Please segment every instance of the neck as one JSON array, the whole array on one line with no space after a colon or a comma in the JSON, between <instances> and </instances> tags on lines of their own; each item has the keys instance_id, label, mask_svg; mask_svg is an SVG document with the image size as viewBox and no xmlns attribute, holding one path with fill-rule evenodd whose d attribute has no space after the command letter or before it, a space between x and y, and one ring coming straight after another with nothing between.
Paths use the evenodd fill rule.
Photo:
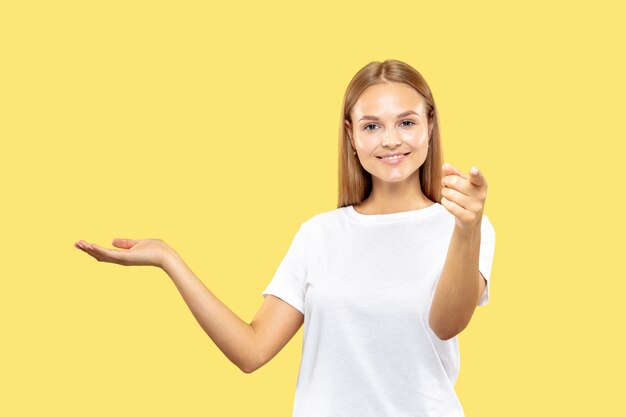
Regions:
<instances>
[{"instance_id":1,"label":"neck","mask_svg":"<svg viewBox=\"0 0 626 417\"><path fill-rule=\"evenodd\" d=\"M382 181L374 176L373 181L373 187L369 197L354 206L357 211L366 214L383 214L414 210L425 208L435 203L425 196L422 191L419 180L419 175L412 176L414 177L400 182L390 182Z\"/></svg>"}]
</instances>

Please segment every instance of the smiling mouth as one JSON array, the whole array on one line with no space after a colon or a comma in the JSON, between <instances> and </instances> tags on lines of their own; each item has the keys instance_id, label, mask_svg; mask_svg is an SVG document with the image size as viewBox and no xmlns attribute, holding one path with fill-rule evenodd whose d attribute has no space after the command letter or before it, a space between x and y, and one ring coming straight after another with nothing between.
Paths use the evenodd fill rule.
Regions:
<instances>
[{"instance_id":1,"label":"smiling mouth","mask_svg":"<svg viewBox=\"0 0 626 417\"><path fill-rule=\"evenodd\" d=\"M401 155L397 155L393 157L385 157L385 158L377 156L378 159L383 159L390 160L397 159L401 158L410 154L412 152L409 152Z\"/></svg>"}]
</instances>

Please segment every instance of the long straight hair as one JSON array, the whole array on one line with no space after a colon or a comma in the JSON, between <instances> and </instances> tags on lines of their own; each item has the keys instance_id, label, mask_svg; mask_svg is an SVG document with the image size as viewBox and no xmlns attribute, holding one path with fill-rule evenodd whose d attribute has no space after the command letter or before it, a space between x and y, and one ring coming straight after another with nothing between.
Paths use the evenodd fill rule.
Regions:
<instances>
[{"instance_id":1,"label":"long straight hair","mask_svg":"<svg viewBox=\"0 0 626 417\"><path fill-rule=\"evenodd\" d=\"M363 92L370 86L390 82L397 82L404 83L414 88L424 99L429 124L432 128L429 148L427 156L423 164L419 168L420 185L423 193L430 200L441 203L441 187L443 156L437 112L434 99L427 83L424 78L416 69L401 61L389 59L382 62L374 61L359 70L350 82L345 93L341 111L339 135L339 183L338 208L359 203L370 195L372 188L372 175L363 168L358 158L353 152L345 123L345 119L353 126L351 119L351 110Z\"/></svg>"}]
</instances>

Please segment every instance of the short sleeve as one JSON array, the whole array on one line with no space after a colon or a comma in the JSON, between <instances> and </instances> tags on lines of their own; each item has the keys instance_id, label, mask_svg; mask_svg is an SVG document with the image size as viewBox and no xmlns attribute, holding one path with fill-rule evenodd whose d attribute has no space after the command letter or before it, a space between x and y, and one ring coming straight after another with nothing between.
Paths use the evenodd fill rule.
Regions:
<instances>
[{"instance_id":1,"label":"short sleeve","mask_svg":"<svg viewBox=\"0 0 626 417\"><path fill-rule=\"evenodd\" d=\"M262 294L265 297L268 293L280 298L304 314L304 292L306 276L305 252L304 248L305 232L306 228L304 222L296 233L287 252L278 267L272 279Z\"/></svg>"},{"instance_id":2,"label":"short sleeve","mask_svg":"<svg viewBox=\"0 0 626 417\"><path fill-rule=\"evenodd\" d=\"M479 301L478 306L480 306L488 304L490 295L490 289L491 273L495 248L495 229L485 214L483 217L481 224L481 239L479 259L479 270L487 281L487 285Z\"/></svg>"}]
</instances>

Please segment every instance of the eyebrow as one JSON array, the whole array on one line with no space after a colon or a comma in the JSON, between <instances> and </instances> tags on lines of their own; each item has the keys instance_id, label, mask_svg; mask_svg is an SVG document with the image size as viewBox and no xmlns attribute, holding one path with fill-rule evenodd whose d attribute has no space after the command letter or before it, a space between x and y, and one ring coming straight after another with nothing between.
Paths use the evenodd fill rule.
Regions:
<instances>
[{"instance_id":1,"label":"eyebrow","mask_svg":"<svg viewBox=\"0 0 626 417\"><path fill-rule=\"evenodd\" d=\"M397 118L401 118L407 116L411 114L414 114L418 116L420 115L414 111L410 110L408 111L407 111L398 115ZM364 115L359 121L364 120L379 120L379 118L375 116L368 115Z\"/></svg>"}]
</instances>

